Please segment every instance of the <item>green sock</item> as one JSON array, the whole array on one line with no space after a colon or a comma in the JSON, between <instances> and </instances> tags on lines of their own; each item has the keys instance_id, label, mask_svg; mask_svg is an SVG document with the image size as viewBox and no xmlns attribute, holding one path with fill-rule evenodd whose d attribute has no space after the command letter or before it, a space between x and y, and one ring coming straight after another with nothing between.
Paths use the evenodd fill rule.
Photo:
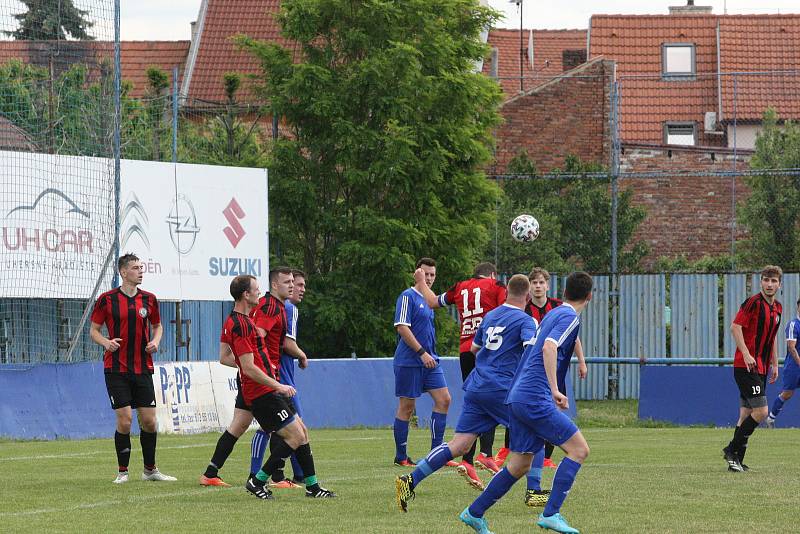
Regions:
<instances>
[{"instance_id":1,"label":"green sock","mask_svg":"<svg viewBox=\"0 0 800 534\"><path fill-rule=\"evenodd\" d=\"M311 487L317 484L317 479L315 475L313 475L306 477L305 480L306 487Z\"/></svg>"},{"instance_id":2,"label":"green sock","mask_svg":"<svg viewBox=\"0 0 800 534\"><path fill-rule=\"evenodd\" d=\"M259 470L257 474L256 472L256 477L259 481L264 482L268 481L268 476L263 470Z\"/></svg>"}]
</instances>

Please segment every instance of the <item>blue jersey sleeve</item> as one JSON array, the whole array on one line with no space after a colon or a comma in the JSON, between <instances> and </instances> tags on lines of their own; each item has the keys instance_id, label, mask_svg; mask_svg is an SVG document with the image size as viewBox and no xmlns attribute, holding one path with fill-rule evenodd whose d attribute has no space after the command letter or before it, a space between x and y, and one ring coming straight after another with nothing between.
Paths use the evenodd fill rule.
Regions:
<instances>
[{"instance_id":1,"label":"blue jersey sleeve","mask_svg":"<svg viewBox=\"0 0 800 534\"><path fill-rule=\"evenodd\" d=\"M394 326L402 325L411 326L411 312L412 304L410 296L404 292L397 298L394 322Z\"/></svg>"},{"instance_id":2,"label":"blue jersey sleeve","mask_svg":"<svg viewBox=\"0 0 800 534\"><path fill-rule=\"evenodd\" d=\"M520 342L524 344L531 344L535 343L538 326L536 319L528 315L523 321L522 325L520 329Z\"/></svg>"},{"instance_id":3,"label":"blue jersey sleeve","mask_svg":"<svg viewBox=\"0 0 800 534\"><path fill-rule=\"evenodd\" d=\"M297 337L298 310L296 306L292 305L291 306L287 305L287 316L286 337L287 337L296 341Z\"/></svg>"},{"instance_id":4,"label":"blue jersey sleeve","mask_svg":"<svg viewBox=\"0 0 800 534\"><path fill-rule=\"evenodd\" d=\"M792 319L794 320L790 321L786 328L786 341L793 340L797 340L800 333L800 322L796 319Z\"/></svg>"},{"instance_id":5,"label":"blue jersey sleeve","mask_svg":"<svg viewBox=\"0 0 800 534\"><path fill-rule=\"evenodd\" d=\"M560 314L553 327L550 331L545 341L550 340L554 342L557 347L561 347L570 335L579 324L579 319L576 314Z\"/></svg>"}]
</instances>

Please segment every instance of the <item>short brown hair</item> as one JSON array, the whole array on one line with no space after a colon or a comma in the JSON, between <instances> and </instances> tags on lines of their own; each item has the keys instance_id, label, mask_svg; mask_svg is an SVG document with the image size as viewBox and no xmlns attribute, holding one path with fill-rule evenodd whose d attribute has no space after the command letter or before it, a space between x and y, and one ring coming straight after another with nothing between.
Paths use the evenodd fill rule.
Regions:
<instances>
[{"instance_id":1,"label":"short brown hair","mask_svg":"<svg viewBox=\"0 0 800 534\"><path fill-rule=\"evenodd\" d=\"M527 277L522 274L514 274L509 280L507 287L509 296L518 297L516 298L524 297L527 295L530 289L530 283Z\"/></svg>"},{"instance_id":2,"label":"short brown hair","mask_svg":"<svg viewBox=\"0 0 800 534\"><path fill-rule=\"evenodd\" d=\"M482 262L477 264L474 271L474 276L477 277L481 276L488 277L498 272L494 264L489 262Z\"/></svg>"},{"instance_id":3,"label":"short brown hair","mask_svg":"<svg viewBox=\"0 0 800 534\"><path fill-rule=\"evenodd\" d=\"M125 267L130 263L141 260L134 254L129 252L121 256L118 260L118 271Z\"/></svg>"},{"instance_id":4,"label":"short brown hair","mask_svg":"<svg viewBox=\"0 0 800 534\"><path fill-rule=\"evenodd\" d=\"M295 278L300 277L304 279L304 280L307 279L306 273L303 271L299 269L292 269L291 273Z\"/></svg>"},{"instance_id":5,"label":"short brown hair","mask_svg":"<svg viewBox=\"0 0 800 534\"><path fill-rule=\"evenodd\" d=\"M239 275L233 279L230 285L230 293L235 301L239 301L245 292L250 290L251 282L257 278L251 275Z\"/></svg>"},{"instance_id":6,"label":"short brown hair","mask_svg":"<svg viewBox=\"0 0 800 534\"><path fill-rule=\"evenodd\" d=\"M593 281L591 277L588 273L581 271L571 273L567 278L565 286L564 296L566 300L575 301L582 301L587 299L591 293L593 285Z\"/></svg>"},{"instance_id":7,"label":"short brown hair","mask_svg":"<svg viewBox=\"0 0 800 534\"><path fill-rule=\"evenodd\" d=\"M782 276L783 272L780 266L773 265L766 265L762 270L760 276L762 279L768 277L775 277L782 281Z\"/></svg>"},{"instance_id":8,"label":"short brown hair","mask_svg":"<svg viewBox=\"0 0 800 534\"><path fill-rule=\"evenodd\" d=\"M436 267L436 262L434 259L427 257L421 257L417 262L415 268L420 268L420 266L424 265L432 267Z\"/></svg>"},{"instance_id":9,"label":"short brown hair","mask_svg":"<svg viewBox=\"0 0 800 534\"><path fill-rule=\"evenodd\" d=\"M536 277L541 276L545 279L548 283L550 279L550 273L546 270L540 267L534 267L528 275L528 280L533 281Z\"/></svg>"},{"instance_id":10,"label":"short brown hair","mask_svg":"<svg viewBox=\"0 0 800 534\"><path fill-rule=\"evenodd\" d=\"M270 286L277 278L277 274L285 274L292 275L292 269L288 267L284 266L279 266L274 268L269 271L269 280Z\"/></svg>"}]
</instances>

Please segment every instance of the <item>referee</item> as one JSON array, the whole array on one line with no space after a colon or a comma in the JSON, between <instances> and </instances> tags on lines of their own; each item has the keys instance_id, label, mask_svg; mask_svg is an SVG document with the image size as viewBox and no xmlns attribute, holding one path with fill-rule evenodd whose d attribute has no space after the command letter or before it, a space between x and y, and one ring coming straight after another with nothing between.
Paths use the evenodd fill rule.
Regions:
<instances>
[{"instance_id":1,"label":"referee","mask_svg":"<svg viewBox=\"0 0 800 534\"><path fill-rule=\"evenodd\" d=\"M132 409L137 409L140 428L140 440L144 464L142 479L146 481L176 481L175 477L162 474L156 466L155 455L157 436L155 391L152 378L153 370L152 353L157 351L163 333L157 300L154 294L138 289L143 277L143 264L135 254L128 253L118 259L118 269L122 282L121 286L100 295L95 304L91 319L90 337L93 341L104 348L104 370L107 389L111 405L116 414L115 446L118 460L119 471L114 483L119 484L128 482L128 468L131 450L130 432L132 419ZM102 336L101 328L104 324L109 337Z\"/></svg>"}]
</instances>

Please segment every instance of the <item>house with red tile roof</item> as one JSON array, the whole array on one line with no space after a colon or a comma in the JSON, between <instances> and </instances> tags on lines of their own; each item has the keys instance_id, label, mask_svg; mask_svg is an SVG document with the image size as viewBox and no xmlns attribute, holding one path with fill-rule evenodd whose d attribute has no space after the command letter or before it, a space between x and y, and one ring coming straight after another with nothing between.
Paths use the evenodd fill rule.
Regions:
<instances>
[{"instance_id":1,"label":"house with red tile roof","mask_svg":"<svg viewBox=\"0 0 800 534\"><path fill-rule=\"evenodd\" d=\"M707 7L684 6L666 15L595 15L591 17L588 35L588 58L602 57L616 61L620 95L620 135L623 142L676 145L733 147L735 136L737 148L752 149L763 112L771 105L783 119L800 119L800 15L715 15Z\"/></svg>"},{"instance_id":2,"label":"house with red tile roof","mask_svg":"<svg viewBox=\"0 0 800 534\"><path fill-rule=\"evenodd\" d=\"M75 63L83 63L90 67L89 77L96 78L103 63L113 66L113 42L103 41L0 41L0 65L14 59L48 69L52 66L56 74ZM131 84L130 95L137 98L145 95L148 85L146 74L147 69L152 66L170 72L177 66L181 76L191 41L122 41L121 46L121 78Z\"/></svg>"}]
</instances>

